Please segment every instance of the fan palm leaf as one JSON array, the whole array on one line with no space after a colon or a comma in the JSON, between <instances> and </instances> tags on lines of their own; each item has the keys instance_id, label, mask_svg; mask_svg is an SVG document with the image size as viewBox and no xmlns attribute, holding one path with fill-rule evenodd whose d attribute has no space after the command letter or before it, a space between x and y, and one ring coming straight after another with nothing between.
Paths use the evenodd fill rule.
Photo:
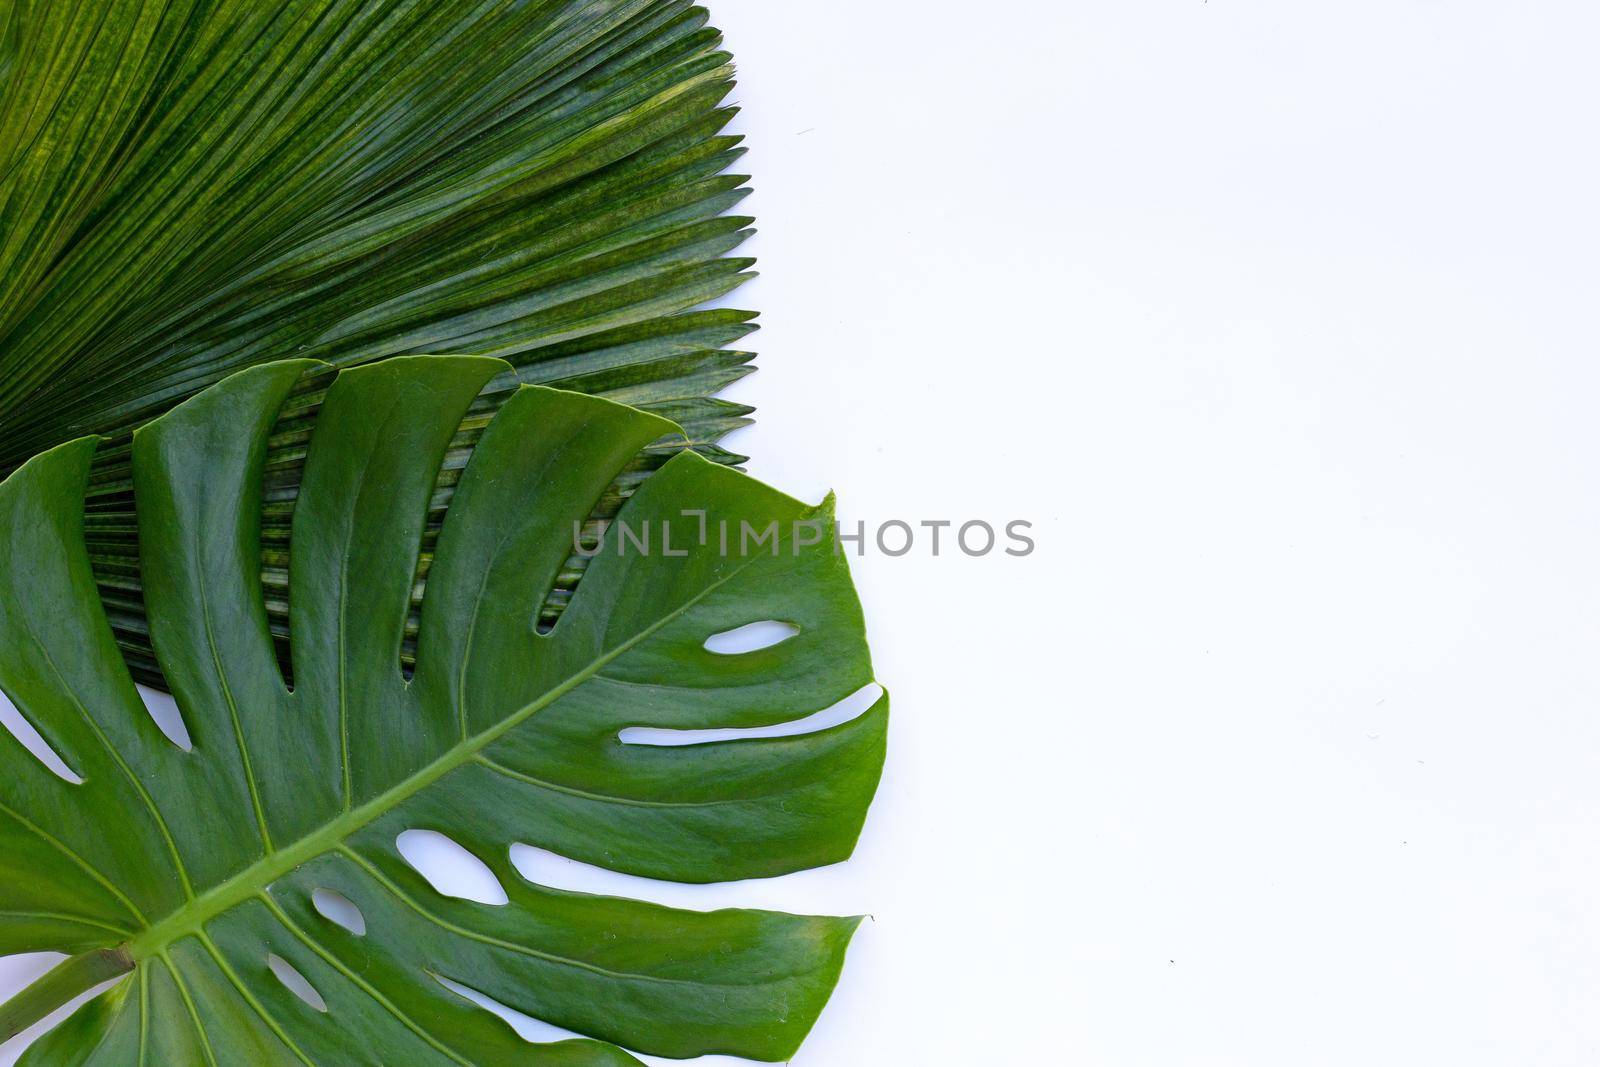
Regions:
<instances>
[{"instance_id":1,"label":"fan palm leaf","mask_svg":"<svg viewBox=\"0 0 1600 1067\"><path fill-rule=\"evenodd\" d=\"M90 432L112 438L97 458L88 501L87 540L117 638L138 677L161 683L149 643L130 494L129 431L241 367L295 355L345 367L396 354L494 354L512 365L480 398L485 420L520 383L552 384L618 399L671 418L709 458L733 461L715 442L749 413L712 395L748 370L749 353L727 349L753 328L748 312L697 309L747 278L750 261L733 255L751 220L729 214L745 193L743 177L725 173L741 151L726 133L732 66L703 10L675 0L543 0L539 2L320 0L13 0L0 17L0 473L45 449ZM282 589L288 508L299 480L304 438L290 414L272 446L262 562L269 589ZM671 452L665 448L621 480L594 517L601 522L639 476ZM432 528L441 520L460 461L441 474ZM311 382L294 401L301 416L315 412L321 387ZM454 444L459 461L474 443L470 425ZM283 603L269 601L274 629L284 632ZM546 609L558 613L576 566Z\"/></svg>"}]
</instances>

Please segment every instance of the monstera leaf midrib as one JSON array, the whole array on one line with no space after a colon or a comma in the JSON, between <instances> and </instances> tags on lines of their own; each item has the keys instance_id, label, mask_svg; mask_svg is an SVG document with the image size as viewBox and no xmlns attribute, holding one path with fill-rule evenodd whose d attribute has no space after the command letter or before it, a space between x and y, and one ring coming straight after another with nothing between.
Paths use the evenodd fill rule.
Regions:
<instances>
[{"instance_id":1,"label":"monstera leaf midrib","mask_svg":"<svg viewBox=\"0 0 1600 1067\"><path fill-rule=\"evenodd\" d=\"M521 842L628 874L684 882L739 881L836 862L851 854L881 767L888 702L829 728L660 747L627 741L628 726L683 730L774 726L804 718L872 681L859 607L835 546L797 528L831 523L831 502L811 508L685 450L667 462L626 503L554 629L536 633L541 597L574 549L571 537L630 458L674 429L663 419L599 399L528 385L504 398L467 461L437 539L412 660L401 655L423 536L440 466L483 389L506 371L495 359L427 356L391 359L336 373L312 421L288 547L292 686L278 668L257 560L269 439L299 380L330 373L314 360L271 364L236 374L137 432L132 467L152 637L193 746L173 745L141 707L93 588L81 510L95 442L80 439L28 462L0 491L0 686L81 782L66 783L0 736L0 951L55 950L77 955L0 1013L0 1031L39 1017L60 989L137 971L33 1046L27 1064L117 1067L145 1056L162 1063L528 1063L553 1067L636 1064L625 1049L676 1057L721 1053L776 1060L792 1054L832 990L857 920L751 911L687 912L541 887L513 863L511 846ZM443 832L487 866L506 894L499 906L444 895L405 859L400 841L410 829ZM529 1046L458 994L461 987L588 1038ZM709 637L767 617L795 631L775 646L732 655L711 651ZM296 969L327 1000L325 1016L292 995L266 965L269 953ZM342 894L366 917L355 933L312 905L319 890ZM623 551L622 524L656 532L655 548ZM700 528L688 515L735 526L733 551ZM782 534L744 549L742 524Z\"/></svg>"},{"instance_id":2,"label":"monstera leaf midrib","mask_svg":"<svg viewBox=\"0 0 1600 1067\"><path fill-rule=\"evenodd\" d=\"M279 877L323 853L338 850L344 840L449 773L478 758L485 747L573 689L594 677L603 667L676 618L743 569L746 563L734 567L729 575L682 604L676 611L657 619L558 685L487 730L465 737L457 746L378 796L346 809L345 813L289 845L271 848L264 858L232 878L194 897L186 907L153 923L129 942L129 953L135 960L162 953L167 943L202 926L211 917L262 891ZM175 843L171 852L187 886L189 879ZM586 795L618 804L627 801L586 791ZM256 811L257 818L264 825L264 812Z\"/></svg>"}]
</instances>

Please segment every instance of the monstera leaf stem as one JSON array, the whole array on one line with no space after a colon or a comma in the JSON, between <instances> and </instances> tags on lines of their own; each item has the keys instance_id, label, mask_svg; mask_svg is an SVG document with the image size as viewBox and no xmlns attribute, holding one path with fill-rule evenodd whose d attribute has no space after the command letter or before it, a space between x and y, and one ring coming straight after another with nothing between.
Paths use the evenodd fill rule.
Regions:
<instances>
[{"instance_id":1,"label":"monstera leaf stem","mask_svg":"<svg viewBox=\"0 0 1600 1067\"><path fill-rule=\"evenodd\" d=\"M0 1042L7 1041L96 985L134 970L134 958L124 946L91 951L65 960L0 1007Z\"/></svg>"}]
</instances>

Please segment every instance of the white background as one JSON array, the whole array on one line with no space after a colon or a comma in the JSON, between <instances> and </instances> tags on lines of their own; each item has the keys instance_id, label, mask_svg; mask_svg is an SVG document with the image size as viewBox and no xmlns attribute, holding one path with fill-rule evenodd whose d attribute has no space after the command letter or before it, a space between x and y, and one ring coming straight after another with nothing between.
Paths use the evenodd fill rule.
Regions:
<instances>
[{"instance_id":1,"label":"white background","mask_svg":"<svg viewBox=\"0 0 1600 1067\"><path fill-rule=\"evenodd\" d=\"M855 566L895 723L885 783L854 862L773 883L685 890L611 879L609 888L697 907L736 903L873 915L797 1067L992 1065L1573 1065L1600 1062L1600 514L1596 284L1600 9L1588 2L1436 0L850 4L721 0L712 9L739 61L762 277L732 302L762 309L761 370L732 393L760 406L759 425L735 438L757 475L811 500L835 487L845 520L1031 519L1039 549L1029 558L873 554Z\"/></svg>"}]
</instances>

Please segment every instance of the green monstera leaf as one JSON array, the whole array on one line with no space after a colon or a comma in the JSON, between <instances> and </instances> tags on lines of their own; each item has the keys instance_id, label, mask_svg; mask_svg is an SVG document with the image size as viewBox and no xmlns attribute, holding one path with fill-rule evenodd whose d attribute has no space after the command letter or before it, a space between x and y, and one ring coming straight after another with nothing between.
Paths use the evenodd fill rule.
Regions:
<instances>
[{"instance_id":1,"label":"green monstera leaf","mask_svg":"<svg viewBox=\"0 0 1600 1067\"><path fill-rule=\"evenodd\" d=\"M0 475L48 447L91 433L114 438L97 456L85 532L113 629L139 679L163 686L144 615L126 443L129 430L232 372L264 362L308 356L342 367L402 353L490 354L514 365L483 401L490 410L525 382L603 395L671 418L708 457L736 461L715 443L751 411L713 395L749 370L750 353L727 348L754 329L750 312L699 308L742 283L753 261L732 254L749 233L750 218L731 214L746 193L743 176L726 173L742 151L726 131L733 66L705 12L683 0L8 0L0 5ZM283 635L287 512L270 501L262 519L268 617ZM296 486L303 443L290 434L272 446L276 489ZM310 409L321 395L314 381L296 403Z\"/></svg>"},{"instance_id":2,"label":"green monstera leaf","mask_svg":"<svg viewBox=\"0 0 1600 1067\"><path fill-rule=\"evenodd\" d=\"M645 482L610 527L566 611L548 634L536 627L540 605L573 548L573 531L636 452L674 430L664 419L604 400L529 385L505 401L478 441L439 536L410 673L400 655L430 498L457 426L505 364L481 357L401 357L342 371L331 384L311 436L289 542L291 685L284 680L270 634L258 561L264 467L276 420L310 361L274 363L240 372L138 430L131 454L151 637L191 742L188 750L168 738L142 704L104 617L83 541L82 504L96 440L73 440L29 461L0 486L0 686L72 774L56 774L9 735L0 737L0 952L59 950L73 956L0 1012L10 1031L100 980L126 975L28 1050L27 1065L636 1064L627 1050L676 1057L718 1052L772 1061L792 1055L830 994L857 920L741 910L693 912L542 887L520 876L508 851L517 841L621 872L690 883L764 877L844 860L852 851L881 771L888 703L821 731L655 746L623 738L629 726L682 731L770 726L803 718L872 683L862 618L843 558L817 528L832 517L684 449ZM480 858L507 896L498 906L444 895L407 862L396 841L409 829L442 832ZM471 991L586 1037L531 1045L461 992ZM707 638L765 619L789 623L789 639L740 655L711 651ZM360 911L360 924L333 922L317 904L318 890L341 895ZM272 968L289 967L314 990L297 993ZM763 536L721 544L722 526Z\"/></svg>"}]
</instances>

